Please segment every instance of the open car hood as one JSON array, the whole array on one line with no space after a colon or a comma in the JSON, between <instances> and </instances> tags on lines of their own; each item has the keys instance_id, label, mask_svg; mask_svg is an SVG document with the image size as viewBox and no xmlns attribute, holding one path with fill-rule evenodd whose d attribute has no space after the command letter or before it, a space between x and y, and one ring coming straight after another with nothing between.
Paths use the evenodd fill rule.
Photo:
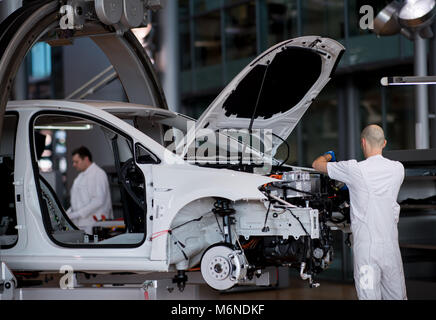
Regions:
<instances>
[{"instance_id":1,"label":"open car hood","mask_svg":"<svg viewBox=\"0 0 436 320\"><path fill-rule=\"evenodd\" d=\"M317 36L307 36L285 41L269 49L263 53L242 70L218 96L201 116L196 124L196 133L205 128L214 130L233 129L249 129L251 123L251 129L263 129L272 130L273 136L273 155L281 143L289 136L308 108L331 77L345 49L340 43L334 40Z\"/></svg>"}]
</instances>

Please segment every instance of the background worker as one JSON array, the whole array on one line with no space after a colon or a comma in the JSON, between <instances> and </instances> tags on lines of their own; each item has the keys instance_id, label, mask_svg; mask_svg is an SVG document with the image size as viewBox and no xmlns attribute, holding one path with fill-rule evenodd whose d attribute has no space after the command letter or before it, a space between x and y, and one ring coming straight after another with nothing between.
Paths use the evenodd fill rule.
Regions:
<instances>
[{"instance_id":1,"label":"background worker","mask_svg":"<svg viewBox=\"0 0 436 320\"><path fill-rule=\"evenodd\" d=\"M72 152L72 160L74 168L80 173L74 181L71 191L71 206L67 211L68 216L77 226L88 234L92 234L92 228L96 220L109 219L113 217L111 199L107 174L96 164L92 162L92 156L90 152L87 148L82 146Z\"/></svg>"},{"instance_id":2,"label":"background worker","mask_svg":"<svg viewBox=\"0 0 436 320\"><path fill-rule=\"evenodd\" d=\"M382 152L387 143L382 128L376 125L370 125L363 130L361 136L361 147L366 160L359 162L355 160L331 162L335 154L331 151L317 158L312 165L316 170L328 174L331 179L337 180L345 183L348 187L350 194L351 212L351 228L353 236L354 271L354 277L358 298L376 300L382 299L393 300L403 300L407 299L402 260L398 240L398 231L397 224L399 219L400 207L397 201L399 190L404 178L404 166L399 162L390 160L383 157Z\"/></svg>"}]
</instances>

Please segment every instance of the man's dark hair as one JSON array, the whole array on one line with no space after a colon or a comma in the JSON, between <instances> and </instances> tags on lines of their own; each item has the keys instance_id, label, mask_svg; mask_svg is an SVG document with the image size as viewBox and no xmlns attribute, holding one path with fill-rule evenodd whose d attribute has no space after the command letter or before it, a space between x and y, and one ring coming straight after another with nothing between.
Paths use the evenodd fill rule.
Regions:
<instances>
[{"instance_id":1,"label":"man's dark hair","mask_svg":"<svg viewBox=\"0 0 436 320\"><path fill-rule=\"evenodd\" d=\"M88 148L82 146L76 149L72 152L72 156L76 155L75 154L79 155L80 158L83 159L87 156L92 163L92 155Z\"/></svg>"}]
</instances>

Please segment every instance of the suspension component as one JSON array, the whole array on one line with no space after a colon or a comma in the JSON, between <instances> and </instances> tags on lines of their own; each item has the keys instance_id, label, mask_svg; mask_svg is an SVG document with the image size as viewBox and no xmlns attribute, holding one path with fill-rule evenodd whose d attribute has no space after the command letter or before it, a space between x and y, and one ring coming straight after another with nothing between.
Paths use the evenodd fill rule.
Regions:
<instances>
[{"instance_id":1,"label":"suspension component","mask_svg":"<svg viewBox=\"0 0 436 320\"><path fill-rule=\"evenodd\" d=\"M320 286L320 284L315 282L314 282L312 274L306 273L304 272L306 267L306 263L304 262L302 262L300 268L300 276L302 280L308 280L310 288L315 288Z\"/></svg>"},{"instance_id":2,"label":"suspension component","mask_svg":"<svg viewBox=\"0 0 436 320\"><path fill-rule=\"evenodd\" d=\"M178 270L178 271L177 275L173 278L172 282L177 284L179 291L182 292L184 291L188 277L186 276L186 272L183 270Z\"/></svg>"},{"instance_id":3,"label":"suspension component","mask_svg":"<svg viewBox=\"0 0 436 320\"><path fill-rule=\"evenodd\" d=\"M234 209L230 207L230 201L226 199L218 199L215 204L215 208L212 210L214 214L216 214L222 217L223 221L224 242L230 244L232 244L231 232L231 228L232 220L230 216L235 214L235 210Z\"/></svg>"}]
</instances>

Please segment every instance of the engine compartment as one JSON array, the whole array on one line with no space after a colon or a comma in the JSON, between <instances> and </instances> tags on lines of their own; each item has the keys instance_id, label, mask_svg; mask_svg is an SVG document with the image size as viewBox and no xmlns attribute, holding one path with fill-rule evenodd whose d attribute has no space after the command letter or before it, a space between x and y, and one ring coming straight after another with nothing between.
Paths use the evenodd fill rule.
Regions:
<instances>
[{"instance_id":1,"label":"engine compartment","mask_svg":"<svg viewBox=\"0 0 436 320\"><path fill-rule=\"evenodd\" d=\"M294 236L286 238L279 235L253 238L249 240L242 239L241 244L247 248L245 253L250 260L263 267L270 266L287 266L298 269L303 280L309 280L311 286L315 285L314 277L329 267L334 255L332 231L340 229L337 224L349 225L350 221L349 200L348 190L343 184L333 180L327 176L316 172L298 169L291 171L276 172L271 176L280 180L262 187L261 191L269 198L268 210L266 215L271 214L274 219L280 219L281 215L288 213L285 227L297 226L304 230L304 235L294 231ZM262 232L267 231L268 226L264 225Z\"/></svg>"},{"instance_id":2,"label":"engine compartment","mask_svg":"<svg viewBox=\"0 0 436 320\"><path fill-rule=\"evenodd\" d=\"M209 225L218 225L218 230L205 227L205 233L210 235L212 231L222 235L222 241L213 243L201 253L201 269L203 277L210 286L218 290L223 290L252 281L267 267L289 267L297 270L303 280L308 280L310 287L318 287L315 277L329 267L334 258L333 235L334 230L345 230L350 225L349 197L348 190L345 185L311 169L286 167L292 170L274 170L269 176L277 180L258 188L265 196L264 201L230 201L220 198L215 198L211 212L215 216L203 219L204 224L209 218ZM190 237L196 231L191 228ZM184 238L179 232L177 238Z\"/></svg>"}]
</instances>

